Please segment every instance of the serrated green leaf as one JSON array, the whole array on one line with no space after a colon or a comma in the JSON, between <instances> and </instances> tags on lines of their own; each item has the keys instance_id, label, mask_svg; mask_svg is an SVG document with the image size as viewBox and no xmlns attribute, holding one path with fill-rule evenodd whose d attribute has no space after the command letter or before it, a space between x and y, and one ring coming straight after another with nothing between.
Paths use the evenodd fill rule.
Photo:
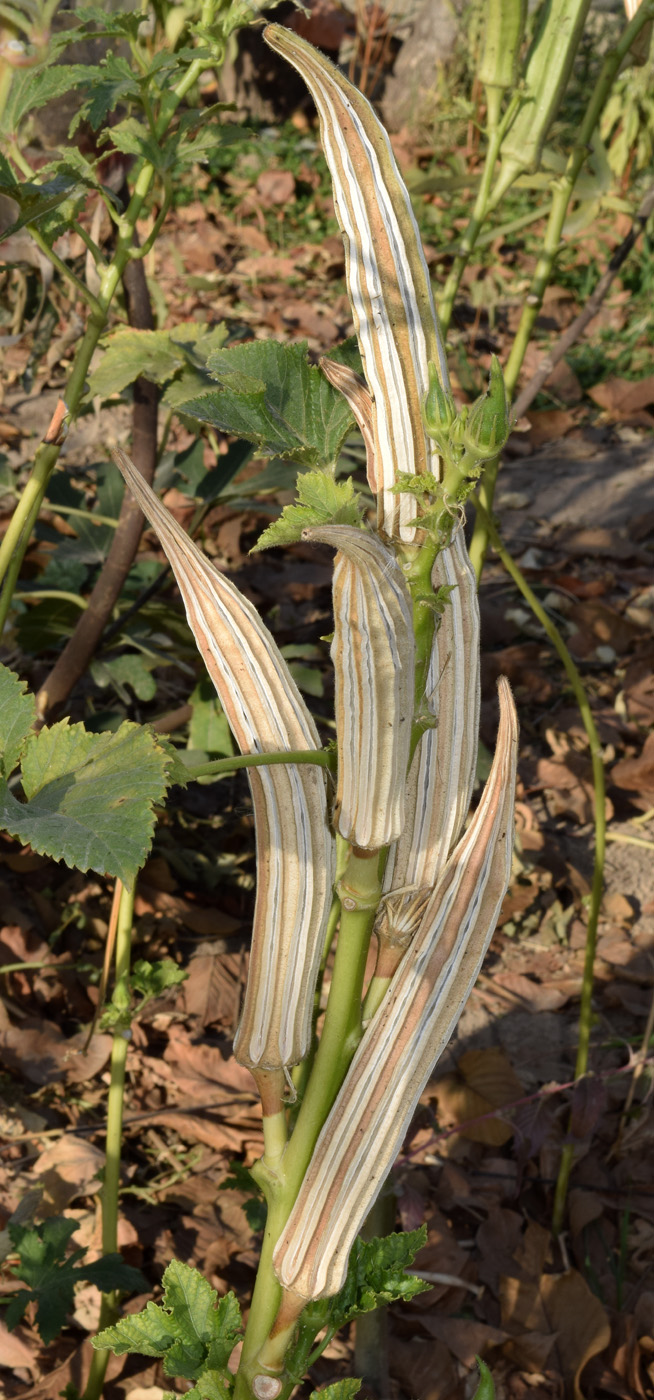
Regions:
<instances>
[{"instance_id":1,"label":"serrated green leaf","mask_svg":"<svg viewBox=\"0 0 654 1400\"><path fill-rule=\"evenodd\" d=\"M79 1278L96 1285L103 1292L118 1290L130 1292L147 1289L147 1282L139 1269L127 1264L119 1253L111 1253L103 1256L99 1259L87 1264L81 1264L75 1271Z\"/></svg>"},{"instance_id":2,"label":"serrated green leaf","mask_svg":"<svg viewBox=\"0 0 654 1400\"><path fill-rule=\"evenodd\" d=\"M135 117L128 117L105 131L99 139L102 144L110 142L116 150L142 158L151 163L157 171L165 168L166 162L164 158L165 146L160 146L146 124Z\"/></svg>"},{"instance_id":3,"label":"serrated green leaf","mask_svg":"<svg viewBox=\"0 0 654 1400\"><path fill-rule=\"evenodd\" d=\"M358 1237L352 1249L346 1282L340 1293L332 1299L328 1312L328 1324L331 1332L337 1330L363 1312L371 1311L399 1299L407 1300L428 1289L430 1284L405 1271L413 1262L416 1252L426 1244L426 1226L414 1231L399 1233L365 1242Z\"/></svg>"},{"instance_id":4,"label":"serrated green leaf","mask_svg":"<svg viewBox=\"0 0 654 1400\"><path fill-rule=\"evenodd\" d=\"M175 1325L171 1316L160 1306L150 1300L140 1314L124 1316L113 1326L105 1329L92 1338L92 1345L97 1349L110 1349L118 1356L128 1353L133 1353L146 1356L163 1357L175 1340Z\"/></svg>"},{"instance_id":5,"label":"serrated green leaf","mask_svg":"<svg viewBox=\"0 0 654 1400\"><path fill-rule=\"evenodd\" d=\"M211 682L208 678L201 681L190 696L190 701L193 711L189 727L189 748L202 751L212 756L228 756L236 751L227 719Z\"/></svg>"},{"instance_id":6,"label":"serrated green leaf","mask_svg":"<svg viewBox=\"0 0 654 1400\"><path fill-rule=\"evenodd\" d=\"M62 1217L50 1217L40 1225L23 1226L17 1223L9 1224L9 1234L19 1258L19 1264L10 1271L27 1286L10 1305L5 1316L6 1324L11 1330L20 1320L29 1301L37 1302L37 1327L46 1346L57 1336L66 1322L67 1315L73 1308L75 1285L84 1280L94 1283L105 1292L118 1287L133 1291L144 1286L145 1281L139 1270L127 1265L119 1254L108 1255L90 1264L77 1263L86 1251L80 1248L67 1255L68 1244L77 1227L78 1222Z\"/></svg>"},{"instance_id":7,"label":"serrated green leaf","mask_svg":"<svg viewBox=\"0 0 654 1400\"><path fill-rule=\"evenodd\" d=\"M264 530L252 551L289 544L299 540L304 529L310 525L332 523L359 525L361 520L359 501L351 477L337 482L330 473L323 471L310 471L299 475L297 479L298 504L285 506L278 520Z\"/></svg>"},{"instance_id":8,"label":"serrated green leaf","mask_svg":"<svg viewBox=\"0 0 654 1400\"><path fill-rule=\"evenodd\" d=\"M162 800L167 785L167 756L148 729L126 722L114 733L89 734L81 724L69 725L67 719L29 739L23 759L22 780L26 801L22 804L10 791L4 778L0 780L0 826L36 850L84 871L90 868L118 877L129 886L149 852L154 825L154 805Z\"/></svg>"},{"instance_id":9,"label":"serrated green leaf","mask_svg":"<svg viewBox=\"0 0 654 1400\"><path fill-rule=\"evenodd\" d=\"M104 6L88 6L77 11L76 16L77 22L80 27L93 26L93 38L119 36L130 37L136 39L142 19L140 9L135 12L119 11L114 14L108 13Z\"/></svg>"},{"instance_id":10,"label":"serrated green leaf","mask_svg":"<svg viewBox=\"0 0 654 1400\"><path fill-rule=\"evenodd\" d=\"M188 973L181 969L170 957L151 963L139 959L134 965L130 974L130 983L133 990L138 992L143 998L142 1004L162 995L169 988L180 984L187 979Z\"/></svg>"},{"instance_id":11,"label":"serrated green leaf","mask_svg":"<svg viewBox=\"0 0 654 1400\"><path fill-rule=\"evenodd\" d=\"M213 1333L209 1348L208 1366L215 1371L226 1366L240 1333L242 1323L240 1306L234 1292L229 1292L220 1299L212 1319L212 1329Z\"/></svg>"},{"instance_id":12,"label":"serrated green leaf","mask_svg":"<svg viewBox=\"0 0 654 1400\"><path fill-rule=\"evenodd\" d=\"M139 699L146 702L154 698L158 685L152 674L152 669L156 664L160 664L159 659L148 658L138 653L129 652L116 657L105 660L98 658L91 663L91 674L96 684L103 687L113 684L121 698L128 704L130 700L129 694L125 691L125 686L129 685Z\"/></svg>"},{"instance_id":13,"label":"serrated green leaf","mask_svg":"<svg viewBox=\"0 0 654 1400\"><path fill-rule=\"evenodd\" d=\"M186 1395L185 1400L230 1400L233 1386L232 1378L222 1370L218 1370L207 1367L201 1373L193 1390Z\"/></svg>"},{"instance_id":14,"label":"serrated green leaf","mask_svg":"<svg viewBox=\"0 0 654 1400\"><path fill-rule=\"evenodd\" d=\"M122 100L133 98L137 99L140 95L140 85L126 57L109 53L100 65L84 70L87 74L89 97L82 105L72 121L69 130L70 138L81 121L85 120L97 131L108 116Z\"/></svg>"},{"instance_id":15,"label":"serrated green leaf","mask_svg":"<svg viewBox=\"0 0 654 1400\"><path fill-rule=\"evenodd\" d=\"M362 1381L358 1379L352 1378L339 1381L319 1391L313 1391L309 1400L354 1400L361 1388Z\"/></svg>"},{"instance_id":16,"label":"serrated green leaf","mask_svg":"<svg viewBox=\"0 0 654 1400\"><path fill-rule=\"evenodd\" d=\"M86 185L70 175L60 174L40 185L29 181L0 187L1 192L9 195L19 206L20 213L14 223L5 228L0 235L0 242L26 225L41 223L52 211L57 210L66 202L77 203L86 197Z\"/></svg>"},{"instance_id":17,"label":"serrated green leaf","mask_svg":"<svg viewBox=\"0 0 654 1400\"><path fill-rule=\"evenodd\" d=\"M35 697L26 691L26 683L2 664L0 666L0 756L2 772L7 779L18 764L31 731L36 712Z\"/></svg>"},{"instance_id":18,"label":"serrated green leaf","mask_svg":"<svg viewBox=\"0 0 654 1400\"><path fill-rule=\"evenodd\" d=\"M15 71L13 76L8 98L2 117L0 129L15 136L22 118L48 102L65 94L85 82L88 75L88 68L83 64L63 65L52 65L45 67L40 67Z\"/></svg>"},{"instance_id":19,"label":"serrated green leaf","mask_svg":"<svg viewBox=\"0 0 654 1400\"><path fill-rule=\"evenodd\" d=\"M190 1344L201 1342L208 1345L213 1336L213 1320L217 1298L216 1292L199 1271L174 1259L166 1270L163 1277L163 1305L172 1312L175 1320L177 1337Z\"/></svg>"},{"instance_id":20,"label":"serrated green leaf","mask_svg":"<svg viewBox=\"0 0 654 1400\"><path fill-rule=\"evenodd\" d=\"M209 357L207 367L220 387L199 397L191 397L175 406L199 420L253 442L259 451L267 455L292 458L307 467L330 466L335 463L354 421L347 402L328 382L318 369L307 361L306 343L288 345L272 341L257 341L224 349Z\"/></svg>"},{"instance_id":21,"label":"serrated green leaf","mask_svg":"<svg viewBox=\"0 0 654 1400\"><path fill-rule=\"evenodd\" d=\"M223 323L214 328L177 326L173 333L162 331L145 331L120 327L104 341L104 355L99 365L89 378L90 393L104 396L122 391L140 375L159 385L166 384L183 369L194 389L205 388L209 380L202 367L208 354L224 341L226 329Z\"/></svg>"}]
</instances>

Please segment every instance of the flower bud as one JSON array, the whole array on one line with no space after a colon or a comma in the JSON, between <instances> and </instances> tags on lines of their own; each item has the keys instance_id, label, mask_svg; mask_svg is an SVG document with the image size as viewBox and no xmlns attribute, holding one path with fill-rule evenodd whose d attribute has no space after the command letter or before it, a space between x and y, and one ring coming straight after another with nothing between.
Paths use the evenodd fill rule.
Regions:
<instances>
[{"instance_id":1,"label":"flower bud","mask_svg":"<svg viewBox=\"0 0 654 1400\"><path fill-rule=\"evenodd\" d=\"M503 449L511 430L511 418L501 366L497 357L493 355L491 363L489 391L474 402L470 409L465 426L464 443L467 451L483 461L493 457Z\"/></svg>"},{"instance_id":2,"label":"flower bud","mask_svg":"<svg viewBox=\"0 0 654 1400\"><path fill-rule=\"evenodd\" d=\"M457 417L457 409L451 392L443 389L438 369L434 362L430 362L428 367L429 379L429 389L424 402L423 415L425 426L428 433L437 443L442 448L448 443L451 428Z\"/></svg>"}]
</instances>

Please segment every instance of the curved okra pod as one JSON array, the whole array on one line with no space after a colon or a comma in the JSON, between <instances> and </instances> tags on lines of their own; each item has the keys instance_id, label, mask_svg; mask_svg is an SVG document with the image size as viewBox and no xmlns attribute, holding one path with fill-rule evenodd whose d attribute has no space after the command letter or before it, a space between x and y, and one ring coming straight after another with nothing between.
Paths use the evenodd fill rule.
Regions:
<instances>
[{"instance_id":1,"label":"curved okra pod","mask_svg":"<svg viewBox=\"0 0 654 1400\"><path fill-rule=\"evenodd\" d=\"M376 977L390 979L417 929L425 903L461 831L469 808L476 771L480 701L479 654L479 611L475 578L461 529L437 557L431 574L434 592L447 584L451 590L433 642L427 685L428 707L435 717L435 725L426 730L419 743L410 769L406 797L407 820L402 834L389 853L384 882L384 898L376 928L379 949Z\"/></svg>"},{"instance_id":2,"label":"curved okra pod","mask_svg":"<svg viewBox=\"0 0 654 1400\"><path fill-rule=\"evenodd\" d=\"M338 524L306 528L303 538L333 545L338 551L333 578L334 636L331 653L335 671L335 708L339 755L335 818L339 833L357 848L376 850L397 839L405 824L405 795L412 729L415 653L411 600L406 581L393 553L372 533L350 526Z\"/></svg>"},{"instance_id":3,"label":"curved okra pod","mask_svg":"<svg viewBox=\"0 0 654 1400\"><path fill-rule=\"evenodd\" d=\"M263 34L267 42L299 71L313 95L320 116L322 144L333 181L335 208L345 242L347 284L367 382L371 394L375 448L375 472L379 482L378 524L388 536L413 541L416 502L410 494L395 495L391 490L400 472L441 474L436 446L426 433L420 410L429 386L428 362L437 362L444 386L448 385L447 368L424 254L408 191L402 180L387 135L366 98L315 48L281 25L268 25Z\"/></svg>"},{"instance_id":4,"label":"curved okra pod","mask_svg":"<svg viewBox=\"0 0 654 1400\"><path fill-rule=\"evenodd\" d=\"M331 898L335 846L328 826L325 775L320 767L282 765L248 770L255 817L258 878L249 976L242 1015L235 1043L236 1059L254 1070L280 1071L299 1062L309 1050L314 991ZM207 559L149 487L124 452L116 448L113 457L134 496L155 529L178 581L190 626L242 753L321 748L315 724L275 643L250 602Z\"/></svg>"},{"instance_id":5,"label":"curved okra pod","mask_svg":"<svg viewBox=\"0 0 654 1400\"><path fill-rule=\"evenodd\" d=\"M509 683L499 679L500 719L495 757L480 803L468 830L455 849L431 894L411 949L394 976L389 992L363 1037L332 1110L323 1127L300 1192L274 1252L273 1265L288 1298L279 1316L297 1313L308 1300L335 1295L344 1283L351 1246L395 1159L422 1090L458 1022L487 951L510 876L518 733L517 717Z\"/></svg>"}]
</instances>

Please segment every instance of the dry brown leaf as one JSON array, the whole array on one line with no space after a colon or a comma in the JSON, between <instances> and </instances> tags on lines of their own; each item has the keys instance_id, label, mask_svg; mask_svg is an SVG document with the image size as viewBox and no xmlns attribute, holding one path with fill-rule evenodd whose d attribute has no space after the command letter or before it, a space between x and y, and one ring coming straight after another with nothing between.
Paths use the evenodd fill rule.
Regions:
<instances>
[{"instance_id":1,"label":"dry brown leaf","mask_svg":"<svg viewBox=\"0 0 654 1400\"><path fill-rule=\"evenodd\" d=\"M594 386L588 390L589 396L611 416L619 418L631 415L654 404L654 374L638 381L631 381L616 376Z\"/></svg>"},{"instance_id":2,"label":"dry brown leaf","mask_svg":"<svg viewBox=\"0 0 654 1400\"><path fill-rule=\"evenodd\" d=\"M105 1163L105 1154L84 1138L71 1134L66 1134L44 1150L33 1165L33 1175L44 1187L43 1207L46 1214L61 1214L71 1201L79 1197L95 1193L99 1188L98 1180ZM92 1193L88 1190L92 1182L96 1183Z\"/></svg>"},{"instance_id":3,"label":"dry brown leaf","mask_svg":"<svg viewBox=\"0 0 654 1400\"><path fill-rule=\"evenodd\" d=\"M420 1322L421 1328L435 1338L445 1343L454 1357L472 1369L476 1355L484 1356L490 1347L498 1346L507 1340L507 1334L499 1328L490 1326L471 1318L446 1317L436 1312L421 1315Z\"/></svg>"},{"instance_id":4,"label":"dry brown leaf","mask_svg":"<svg viewBox=\"0 0 654 1400\"><path fill-rule=\"evenodd\" d=\"M0 1047L7 1067L34 1083L42 1086L60 1081L73 1083L89 1081L105 1067L111 1053L112 1039L111 1035L95 1034L85 1053L86 1032L81 1032L67 1040L54 1023L25 1019L18 1028L14 1026L0 1032Z\"/></svg>"},{"instance_id":5,"label":"dry brown leaf","mask_svg":"<svg viewBox=\"0 0 654 1400\"><path fill-rule=\"evenodd\" d=\"M624 694L630 720L643 721L650 724L654 723L654 647L650 644L639 653L627 666L624 681Z\"/></svg>"},{"instance_id":6,"label":"dry brown leaf","mask_svg":"<svg viewBox=\"0 0 654 1400\"><path fill-rule=\"evenodd\" d=\"M10 1332L7 1328L5 1322L0 1318L0 1366L13 1369L25 1369L38 1373L39 1367L34 1348L29 1346L23 1339L23 1328Z\"/></svg>"},{"instance_id":7,"label":"dry brown leaf","mask_svg":"<svg viewBox=\"0 0 654 1400\"><path fill-rule=\"evenodd\" d=\"M418 1337L406 1342L395 1337L391 1350L390 1359L390 1374L400 1382L406 1392L423 1400L455 1400L460 1393L458 1379L452 1358L446 1343L439 1341L424 1341Z\"/></svg>"},{"instance_id":8,"label":"dry brown leaf","mask_svg":"<svg viewBox=\"0 0 654 1400\"><path fill-rule=\"evenodd\" d=\"M537 1333L544 1339L552 1338L552 1350L564 1380L568 1400L584 1400L580 1379L584 1367L591 1358L601 1352L609 1344L611 1332L605 1308L576 1270L571 1269L561 1274L543 1274L530 1282L504 1277L499 1284L503 1326L522 1341L527 1333Z\"/></svg>"},{"instance_id":9,"label":"dry brown leaf","mask_svg":"<svg viewBox=\"0 0 654 1400\"><path fill-rule=\"evenodd\" d=\"M529 1007L533 1012L554 1011L566 1004L572 994L569 988L564 989L559 987L556 982L544 983L534 981L518 972L507 971L494 974L493 985L498 985L515 997L520 1005Z\"/></svg>"},{"instance_id":10,"label":"dry brown leaf","mask_svg":"<svg viewBox=\"0 0 654 1400\"><path fill-rule=\"evenodd\" d=\"M499 1117L482 1118L486 1115L522 1097L522 1086L507 1057L500 1048L491 1048L469 1051L458 1060L456 1073L440 1078L429 1088L438 1101L439 1121L444 1126L455 1124L461 1125L461 1135L471 1140L499 1147L509 1140L513 1132L512 1126ZM468 1120L483 1119L477 1123Z\"/></svg>"},{"instance_id":11,"label":"dry brown leaf","mask_svg":"<svg viewBox=\"0 0 654 1400\"><path fill-rule=\"evenodd\" d=\"M222 1025L228 1034L233 1034L237 1024L242 986L245 970L242 953L227 953L219 947L202 944L189 964L189 975L182 989L182 998L185 1011L190 1015L197 1016L203 1028L213 1024Z\"/></svg>"},{"instance_id":12,"label":"dry brown leaf","mask_svg":"<svg viewBox=\"0 0 654 1400\"><path fill-rule=\"evenodd\" d=\"M286 205L295 198L295 178L289 170L270 169L261 172L256 181L256 190L261 202L264 207L268 207Z\"/></svg>"},{"instance_id":13,"label":"dry brown leaf","mask_svg":"<svg viewBox=\"0 0 654 1400\"><path fill-rule=\"evenodd\" d=\"M611 783L621 789L641 793L650 793L654 791L654 732L647 737L640 756L632 758L624 758L614 765L610 772L610 779Z\"/></svg>"}]
</instances>

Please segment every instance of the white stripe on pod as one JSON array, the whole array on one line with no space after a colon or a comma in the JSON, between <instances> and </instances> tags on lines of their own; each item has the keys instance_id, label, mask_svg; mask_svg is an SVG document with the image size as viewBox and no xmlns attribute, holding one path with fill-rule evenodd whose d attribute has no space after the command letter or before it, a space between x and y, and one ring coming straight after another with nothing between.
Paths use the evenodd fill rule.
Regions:
<instances>
[{"instance_id":1,"label":"white stripe on pod","mask_svg":"<svg viewBox=\"0 0 654 1400\"><path fill-rule=\"evenodd\" d=\"M409 589L394 554L374 535L355 527L338 524L306 528L302 538L330 544L338 550L333 579L333 594L335 630L331 653L335 671L335 709L339 756L335 819L340 834L358 848L379 849L397 838L404 826L406 779L410 751L415 675L415 645Z\"/></svg>"},{"instance_id":2,"label":"white stripe on pod","mask_svg":"<svg viewBox=\"0 0 654 1400\"><path fill-rule=\"evenodd\" d=\"M366 378L373 400L376 463L381 482L378 522L388 536L413 541L416 503L411 494L394 495L391 490L400 471L441 473L436 446L425 431L420 410L429 386L428 362L438 363L444 387L448 386L448 375L424 253L409 195L399 172L390 143L370 104L322 54L290 31L278 25L269 25L263 33L267 42L297 68L308 85L318 108L323 146L333 182L336 213L344 236L348 287Z\"/></svg>"},{"instance_id":3,"label":"white stripe on pod","mask_svg":"<svg viewBox=\"0 0 654 1400\"><path fill-rule=\"evenodd\" d=\"M384 879L385 904L382 918L402 922L419 890L428 891L433 887L463 826L469 807L476 773L480 699L480 647L479 610L475 575L469 558L462 530L458 530L450 545L438 554L432 573L432 585L435 591L446 584L452 587L434 639L427 683L428 707L437 719L434 727L424 731L412 763L407 786L407 822L399 840L390 851ZM407 892L392 896L394 890Z\"/></svg>"},{"instance_id":4,"label":"white stripe on pod","mask_svg":"<svg viewBox=\"0 0 654 1400\"><path fill-rule=\"evenodd\" d=\"M248 770L255 817L258 875L249 978L234 1051L239 1061L251 1067L278 1069L298 1063L308 1051L311 1035L312 1004L333 882L334 844L328 825L325 775L319 766L280 766ZM190 626L242 753L320 749L320 740L312 718L275 643L250 602L206 558L148 486L124 452L117 448L112 454L129 487L157 533L177 579Z\"/></svg>"},{"instance_id":5,"label":"white stripe on pod","mask_svg":"<svg viewBox=\"0 0 654 1400\"><path fill-rule=\"evenodd\" d=\"M330 1114L323 1127L297 1200L274 1252L273 1267L283 1288L306 1300L337 1294L345 1280L351 1246L395 1159L424 1086L456 1026L486 954L510 877L518 735L517 717L508 681L499 679L500 719L495 757L480 803L468 829L452 854L426 906L415 940L392 980L389 991L363 1037Z\"/></svg>"}]
</instances>

